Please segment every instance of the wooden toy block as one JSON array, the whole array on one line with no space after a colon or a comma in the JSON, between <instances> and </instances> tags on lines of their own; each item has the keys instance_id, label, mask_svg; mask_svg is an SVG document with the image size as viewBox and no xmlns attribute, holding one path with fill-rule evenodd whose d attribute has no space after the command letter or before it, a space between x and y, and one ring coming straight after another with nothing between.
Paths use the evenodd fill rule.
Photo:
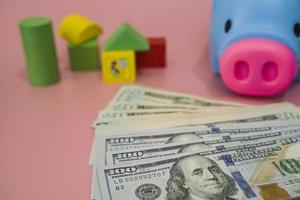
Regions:
<instances>
[{"instance_id":1,"label":"wooden toy block","mask_svg":"<svg viewBox=\"0 0 300 200\"><path fill-rule=\"evenodd\" d=\"M102 70L103 78L104 82L109 83L129 83L135 81L136 77L136 69L135 56L135 52L133 51L103 51L101 61L102 59Z\"/></svg>"},{"instance_id":2,"label":"wooden toy block","mask_svg":"<svg viewBox=\"0 0 300 200\"><path fill-rule=\"evenodd\" d=\"M105 43L104 46L104 50L107 51L122 51L126 50L139 51L148 51L149 49L149 44L146 38L145 38L131 26L127 23L124 23L119 27Z\"/></svg>"},{"instance_id":3,"label":"wooden toy block","mask_svg":"<svg viewBox=\"0 0 300 200\"><path fill-rule=\"evenodd\" d=\"M22 38L25 55L27 64L27 68L28 76L30 83L35 86L43 86L53 84L59 81L60 79L55 47L53 36L52 25L51 19L43 17L31 17L22 20L19 22L19 26Z\"/></svg>"},{"instance_id":4,"label":"wooden toy block","mask_svg":"<svg viewBox=\"0 0 300 200\"><path fill-rule=\"evenodd\" d=\"M102 29L99 25L92 21L80 15L75 14L71 14L71 15L66 16L62 21L60 25L60 35L71 44L76 45L82 44L84 42L92 39L97 37L102 34L103 30Z\"/></svg>"},{"instance_id":5,"label":"wooden toy block","mask_svg":"<svg viewBox=\"0 0 300 200\"><path fill-rule=\"evenodd\" d=\"M146 52L138 52L136 53L137 65L138 68L155 67L165 67L166 65L166 42L165 38L161 37L156 37L158 38L148 38L148 39L150 46L150 50Z\"/></svg>"},{"instance_id":6,"label":"wooden toy block","mask_svg":"<svg viewBox=\"0 0 300 200\"><path fill-rule=\"evenodd\" d=\"M100 70L100 58L99 52L98 41L99 40L95 39L84 43L80 45L74 45L70 44L68 48L70 61L71 69L75 71Z\"/></svg>"}]
</instances>

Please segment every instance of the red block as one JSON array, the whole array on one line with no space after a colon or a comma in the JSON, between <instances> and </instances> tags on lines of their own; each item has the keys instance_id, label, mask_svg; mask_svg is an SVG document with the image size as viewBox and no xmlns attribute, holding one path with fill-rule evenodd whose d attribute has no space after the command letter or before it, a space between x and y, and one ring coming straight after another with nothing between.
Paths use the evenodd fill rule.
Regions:
<instances>
[{"instance_id":1,"label":"red block","mask_svg":"<svg viewBox=\"0 0 300 200\"><path fill-rule=\"evenodd\" d=\"M150 50L146 52L137 52L136 55L136 59L138 68L155 67L165 67L166 65L166 39L161 37L156 37L158 38L148 38L148 39L150 46Z\"/></svg>"}]
</instances>

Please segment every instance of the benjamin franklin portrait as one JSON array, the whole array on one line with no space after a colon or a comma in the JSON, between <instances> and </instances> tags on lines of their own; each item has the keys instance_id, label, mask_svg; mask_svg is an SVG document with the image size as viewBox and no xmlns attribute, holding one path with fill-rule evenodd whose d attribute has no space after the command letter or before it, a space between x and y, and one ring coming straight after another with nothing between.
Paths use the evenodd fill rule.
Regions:
<instances>
[{"instance_id":1,"label":"benjamin franklin portrait","mask_svg":"<svg viewBox=\"0 0 300 200\"><path fill-rule=\"evenodd\" d=\"M167 190L167 200L235 200L231 196L237 195L238 190L236 184L233 178L223 172L216 162L208 158L197 155L193 155L191 156L185 157L177 161L172 167L170 171L170 177L167 183L166 192Z\"/></svg>"}]
</instances>

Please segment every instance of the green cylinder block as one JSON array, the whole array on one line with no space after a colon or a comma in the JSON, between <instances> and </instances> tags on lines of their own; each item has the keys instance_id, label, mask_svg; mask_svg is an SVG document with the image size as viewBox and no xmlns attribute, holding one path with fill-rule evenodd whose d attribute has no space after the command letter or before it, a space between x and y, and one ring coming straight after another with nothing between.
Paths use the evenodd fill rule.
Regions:
<instances>
[{"instance_id":1,"label":"green cylinder block","mask_svg":"<svg viewBox=\"0 0 300 200\"><path fill-rule=\"evenodd\" d=\"M39 86L49 85L58 82L60 78L53 36L52 25L51 19L44 17L30 17L32 18L27 18L20 21L19 25L22 37L26 60L27 62L27 68L29 80L32 85Z\"/></svg>"},{"instance_id":2,"label":"green cylinder block","mask_svg":"<svg viewBox=\"0 0 300 200\"><path fill-rule=\"evenodd\" d=\"M97 70L100 69L100 57L99 53L98 40L94 39L79 45L75 45L69 44L69 55L71 67L72 70L77 71Z\"/></svg>"}]
</instances>

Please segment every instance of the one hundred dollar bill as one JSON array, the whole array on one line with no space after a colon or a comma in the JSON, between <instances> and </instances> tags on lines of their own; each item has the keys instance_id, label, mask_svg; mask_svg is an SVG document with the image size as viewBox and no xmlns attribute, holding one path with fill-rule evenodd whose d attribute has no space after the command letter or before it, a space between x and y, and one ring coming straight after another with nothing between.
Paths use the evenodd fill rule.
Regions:
<instances>
[{"instance_id":1,"label":"one hundred dollar bill","mask_svg":"<svg viewBox=\"0 0 300 200\"><path fill-rule=\"evenodd\" d=\"M299 117L300 110L291 105L287 104L273 104L271 105L263 106L259 106L254 109L249 107L247 108L234 109L220 112L216 114L208 112L199 113L199 115L195 114L172 113L165 115L153 115L144 117L132 117L125 120L121 118L118 120L114 120L113 119L113 123L108 123L108 126L102 127L103 123L99 122L94 125L97 130L98 126L101 130L106 129L132 130L139 129L144 130L156 128L166 128L180 126L195 125L220 122L219 123L234 121L250 121L275 120L293 118ZM107 120L111 122L112 120Z\"/></svg>"},{"instance_id":2,"label":"one hundred dollar bill","mask_svg":"<svg viewBox=\"0 0 300 200\"><path fill-rule=\"evenodd\" d=\"M211 136L215 136L217 134L226 134L230 136L239 134L252 133L263 134L263 132L276 130L276 128L282 128L295 126L299 126L300 119L295 119L293 120L281 120L250 122L237 123L217 124L211 124L195 126L185 127L166 129L165 130L161 129L144 131L129 131L117 134L118 133L112 133L110 132L96 135L96 144L98 153L103 151L103 155L106 152L112 152L133 150L138 149L151 147L155 147L169 143L174 143L180 141L182 142L194 140L195 141L205 138L206 139Z\"/></svg>"},{"instance_id":3,"label":"one hundred dollar bill","mask_svg":"<svg viewBox=\"0 0 300 200\"><path fill-rule=\"evenodd\" d=\"M227 131L220 131L212 136L217 135L217 136L208 140L207 137L203 137L207 139L201 139L195 143L195 140L182 142L181 143L174 141L172 141L176 143L171 143L163 145L159 145L154 148L145 149L145 148L134 150L136 151L124 152L106 152L107 165L116 165L132 163L136 163L142 161L150 160L156 158L163 158L167 159L168 157L176 155L181 153L192 152L200 152L215 147L221 148L235 146L251 142L265 141L270 140L278 139L282 139L292 135L297 135L300 131L300 127L290 127L286 129L280 131L273 128L263 128L259 130L262 132L257 132L247 133L245 128L245 132L238 130L227 130L232 134L225 135L221 133ZM203 132L202 135L213 133L209 131L207 132ZM221 137L216 137L220 134L224 136ZM103 154L101 154L100 158L103 158ZM264 131L266 130L272 130L270 131ZM179 135L176 136L180 137Z\"/></svg>"},{"instance_id":4,"label":"one hundred dollar bill","mask_svg":"<svg viewBox=\"0 0 300 200\"><path fill-rule=\"evenodd\" d=\"M147 103L149 104L143 103L117 103L107 107L106 110L117 111L123 112L126 111L136 111L155 110L196 110L200 110L204 108L210 108L206 106L196 107L198 106L180 105L167 105L153 104Z\"/></svg>"},{"instance_id":5,"label":"one hundred dollar bill","mask_svg":"<svg viewBox=\"0 0 300 200\"><path fill-rule=\"evenodd\" d=\"M154 89L152 88L134 85L129 86L125 86L120 89L110 104L115 104L119 102L127 103L131 103L136 102L134 103L143 102L161 104L183 105L198 106L245 106L242 104L210 100L191 95L181 93L171 92L163 90Z\"/></svg>"},{"instance_id":6,"label":"one hundred dollar bill","mask_svg":"<svg viewBox=\"0 0 300 200\"><path fill-rule=\"evenodd\" d=\"M182 153L193 152L200 152L215 148L227 148L244 144L271 141L275 140L284 139L288 137L295 136L299 135L300 131L300 127L290 128L283 131L268 131L261 134L260 132L256 133L236 135L232 137L230 136L216 137L209 140L205 139L200 140L197 142L174 143L167 144L154 148L144 149L139 149L135 151L127 152L107 152L107 161L106 165L109 165L134 164L141 162L144 162L148 160L152 160L156 158L163 159L163 158L167 159L171 156L174 156ZM95 180L95 185L99 185L98 180ZM97 176L97 171L94 171L95 177ZM99 188L95 187L95 190L99 190ZM98 194L99 192L93 192Z\"/></svg>"},{"instance_id":7,"label":"one hundred dollar bill","mask_svg":"<svg viewBox=\"0 0 300 200\"><path fill-rule=\"evenodd\" d=\"M167 199L167 200L201 199L261 199L269 195L269 199L286 199L299 196L299 171L299 154L294 153L295 149L299 151L299 146L300 136L293 136L280 140L263 142L231 147L225 148L216 148L212 150L189 154L180 154L175 156L171 156L167 159L155 159L142 163L117 166L98 167L99 179L102 197L107 200L130 199L134 200L145 199Z\"/></svg>"},{"instance_id":8,"label":"one hundred dollar bill","mask_svg":"<svg viewBox=\"0 0 300 200\"><path fill-rule=\"evenodd\" d=\"M296 127L290 127L286 129L282 130L276 130L260 132L244 133L237 135L225 134L221 134L222 136L201 139L198 141L193 140L189 141L172 143L165 144L150 148L144 148L136 149L133 151L124 151L112 152L110 151L106 152L106 159L105 165L118 165L123 164L134 163L151 159L160 158L167 158L176 154L194 151L195 152L202 151L206 148L215 147L215 146L222 147L227 147L240 145L244 143L264 141L270 140L281 139L300 133L300 126Z\"/></svg>"},{"instance_id":9,"label":"one hundred dollar bill","mask_svg":"<svg viewBox=\"0 0 300 200\"><path fill-rule=\"evenodd\" d=\"M215 107L211 108L203 107L205 108L200 108L192 110L182 109L155 109L147 110L125 111L121 111L123 112L115 111L107 111L107 110L100 112L97 118L93 124L93 127L96 127L100 125L103 125L103 122L113 122L117 120L122 120L123 122L128 119L135 119L139 120L144 119L152 119L155 117L162 116L166 118L175 114L182 114L191 116L196 115L199 119L200 115L204 116L202 117L210 115L211 113L220 114L218 115L229 113L227 112L232 112L233 109L238 109L240 108L223 107L225 108Z\"/></svg>"},{"instance_id":10,"label":"one hundred dollar bill","mask_svg":"<svg viewBox=\"0 0 300 200\"><path fill-rule=\"evenodd\" d=\"M262 142L271 141L275 139L279 140L280 139L284 139L290 136L295 136L299 135L300 128L299 128L295 130L292 129L288 131L288 130L281 132L271 132L263 134L257 134L259 135L251 134L252 135L247 134L247 136L241 135L244 137L237 137L217 139L206 141L193 143L179 144L172 144L166 145L156 149L142 149L138 151L132 152L119 152L113 155L117 156L113 158L116 162L112 164L136 163L135 164L141 161L145 162L147 160L152 160L155 158L163 159L163 158L167 159L171 156L177 155L178 153L196 152L206 151L215 147L219 149L224 148L228 148L233 146L237 146L243 144L255 141L255 142L264 141ZM111 158L109 155L108 158ZM111 164L110 162L107 164Z\"/></svg>"}]
</instances>

